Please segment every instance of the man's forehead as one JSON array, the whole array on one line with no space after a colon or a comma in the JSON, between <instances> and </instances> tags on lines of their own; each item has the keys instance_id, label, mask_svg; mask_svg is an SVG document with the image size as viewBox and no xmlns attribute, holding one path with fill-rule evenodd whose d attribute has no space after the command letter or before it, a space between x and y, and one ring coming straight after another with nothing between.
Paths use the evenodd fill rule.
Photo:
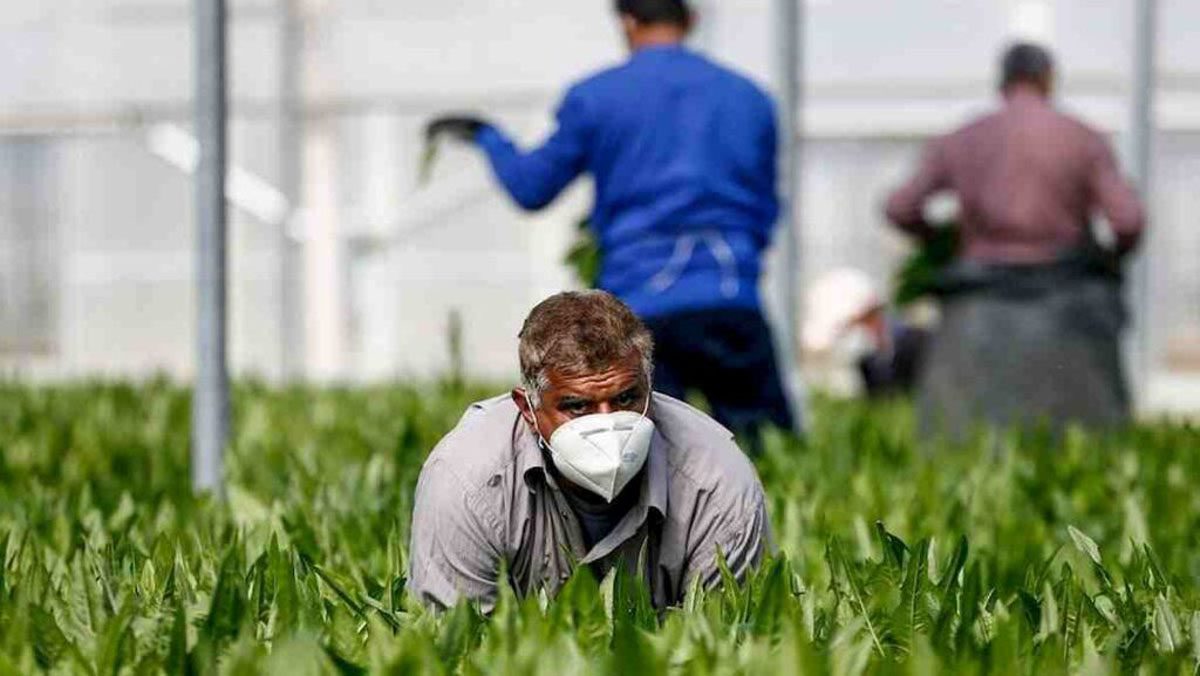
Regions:
<instances>
[{"instance_id":1,"label":"man's forehead","mask_svg":"<svg viewBox=\"0 0 1200 676\"><path fill-rule=\"evenodd\" d=\"M606 394L616 394L640 383L642 376L640 360L636 356L616 362L608 366L590 370L582 370L564 371L552 369L547 371L548 391L561 396L598 396Z\"/></svg>"}]
</instances>

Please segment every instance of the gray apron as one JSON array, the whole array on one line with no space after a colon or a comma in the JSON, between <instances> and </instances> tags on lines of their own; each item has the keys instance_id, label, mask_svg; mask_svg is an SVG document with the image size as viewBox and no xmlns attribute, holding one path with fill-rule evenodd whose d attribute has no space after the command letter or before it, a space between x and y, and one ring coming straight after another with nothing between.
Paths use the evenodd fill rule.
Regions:
<instances>
[{"instance_id":1,"label":"gray apron","mask_svg":"<svg viewBox=\"0 0 1200 676\"><path fill-rule=\"evenodd\" d=\"M942 307L942 322L929 347L918 385L917 404L921 434L961 440L982 424L1003 427L1045 425L1056 434L1074 422L1089 428L1110 428L1129 421L1128 393L1121 361L1120 335L1126 320L1119 272L1111 262L1102 262L1082 252L1045 265L989 265L958 261L939 279L938 290Z\"/></svg>"}]
</instances>

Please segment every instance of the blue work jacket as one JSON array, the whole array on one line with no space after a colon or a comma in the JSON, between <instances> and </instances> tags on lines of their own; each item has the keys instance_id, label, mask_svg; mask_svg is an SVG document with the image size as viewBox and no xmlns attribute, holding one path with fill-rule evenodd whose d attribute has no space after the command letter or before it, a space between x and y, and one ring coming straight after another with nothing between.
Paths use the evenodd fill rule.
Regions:
<instances>
[{"instance_id":1,"label":"blue work jacket","mask_svg":"<svg viewBox=\"0 0 1200 676\"><path fill-rule=\"evenodd\" d=\"M521 208L536 210L549 205L576 177L588 172L595 180L596 203L591 221L603 255L599 286L617 295L642 317L651 318L689 311L730 307L758 307L761 258L778 215L775 112L771 98L749 80L680 45L639 49L627 62L594 75L569 89L557 113L557 129L541 147L525 153L494 125L483 128L476 139L486 153L498 179Z\"/></svg>"}]
</instances>

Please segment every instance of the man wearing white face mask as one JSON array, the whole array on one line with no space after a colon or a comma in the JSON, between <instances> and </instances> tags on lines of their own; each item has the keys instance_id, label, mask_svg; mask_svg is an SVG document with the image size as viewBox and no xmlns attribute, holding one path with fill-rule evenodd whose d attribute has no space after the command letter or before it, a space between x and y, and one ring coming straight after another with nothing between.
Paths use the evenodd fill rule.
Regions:
<instances>
[{"instance_id":1,"label":"man wearing white face mask","mask_svg":"<svg viewBox=\"0 0 1200 676\"><path fill-rule=\"evenodd\" d=\"M472 405L456 428L434 449L421 473L414 506L408 589L420 601L442 609L464 599L479 602L485 611L493 608L503 567L517 594L555 593L578 566L588 566L598 577L621 565L648 581L653 602L660 608L680 602L694 581L709 587L721 581L718 563L721 556L738 579L760 562L770 538L762 488L752 464L737 447L730 432L687 404L651 391L653 360L651 335L628 307L606 292L592 291L556 294L533 309L521 331L519 352L523 384L507 395Z\"/></svg>"}]
</instances>

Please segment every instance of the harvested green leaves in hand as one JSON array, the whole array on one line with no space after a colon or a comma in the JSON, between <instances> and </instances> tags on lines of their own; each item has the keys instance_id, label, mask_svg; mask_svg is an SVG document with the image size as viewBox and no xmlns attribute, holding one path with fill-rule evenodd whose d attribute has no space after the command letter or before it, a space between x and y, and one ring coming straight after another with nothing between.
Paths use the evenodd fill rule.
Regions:
<instances>
[{"instance_id":1,"label":"harvested green leaves in hand","mask_svg":"<svg viewBox=\"0 0 1200 676\"><path fill-rule=\"evenodd\" d=\"M601 252L592 229L590 217L585 217L577 222L575 237L564 258L564 264L572 269L580 283L589 288L594 288L598 285L601 263Z\"/></svg>"},{"instance_id":2,"label":"harvested green leaves in hand","mask_svg":"<svg viewBox=\"0 0 1200 676\"><path fill-rule=\"evenodd\" d=\"M898 306L903 307L933 293L941 273L954 261L959 247L960 231L957 223L946 223L936 227L934 235L923 241L920 245L906 260L897 273L895 279L894 303Z\"/></svg>"}]
</instances>

